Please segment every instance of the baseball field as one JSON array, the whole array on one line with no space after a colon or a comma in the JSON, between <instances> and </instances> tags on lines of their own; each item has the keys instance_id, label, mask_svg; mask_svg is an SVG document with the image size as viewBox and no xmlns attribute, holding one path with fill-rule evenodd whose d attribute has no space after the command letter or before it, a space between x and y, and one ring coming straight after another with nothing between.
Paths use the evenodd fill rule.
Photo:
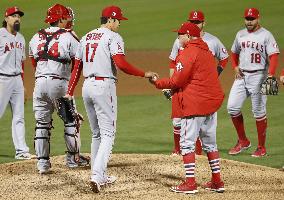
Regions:
<instances>
[{"instance_id":1,"label":"baseball field","mask_svg":"<svg viewBox=\"0 0 284 200\"><path fill-rule=\"evenodd\" d=\"M170 0L65 0L51 1L28 0L0 0L0 16L4 16L5 8L16 5L20 7L26 14L22 19L21 32L25 37L27 45L33 35L41 28L47 27L44 20L47 8L56 3L60 3L72 7L75 12L75 31L81 37L88 31L98 27L101 11L105 6L114 4L120 6L124 14L130 20L121 22L120 33L124 39L127 57L130 62L141 68L158 72L162 76L168 76L168 57L177 33L171 32L187 19L190 10L199 9L205 13L206 23L205 30L217 36L229 51L237 31L244 27L243 14L244 9L248 7L255 7L260 10L261 18L261 25L272 32L281 50L284 46L283 28L282 24L284 5L282 0L235 1L231 0L180 0L176 1ZM184 195L171 194L167 195L169 186L178 183L183 175L182 166L179 157L173 158L169 156L173 145L173 136L170 116L171 110L171 102L166 100L160 91L156 90L146 79L128 76L120 72L117 86L118 100L118 115L116 139L113 151L114 155L110 163L110 171L122 179L116 187L106 190L106 196L100 195L100 199L185 199ZM283 137L284 123L284 86L280 84L280 91L278 96L269 96L267 104L268 127L267 134L267 147L268 155L262 158L254 158L250 156L257 146L257 135L255 121L251 112L251 106L249 98L242 110L245 120L245 126L247 134L252 143L252 147L248 151L236 156L228 156L228 150L235 145L237 138L235 130L226 109L227 98L233 81L233 71L229 62L220 78L224 90L226 94L226 98L218 114L217 144L223 161L224 179L229 191L223 196L202 191L201 197L197 195L193 198L231 199L247 197L252 199L256 196L260 199L284 199L284 173L277 170L284 165L284 142ZM42 179L36 174L35 161L26 161L14 163L14 148L11 135L11 112L8 108L0 121L0 163L8 163L0 165L0 186L5 189L0 192L0 197L12 199L32 199L41 195L45 198L45 191L53 190L60 193L58 199L76 199L83 195L83 199L93 199L86 185L90 169L83 169L66 172L66 168L60 168L64 165L63 158L58 155L64 155L65 147L62 121L54 114L54 127L51 138L51 152L54 170L58 172ZM25 84L27 100L25 106L26 138L27 143L34 154L33 141L35 123L32 108L32 95L34 83L34 74L29 60L27 60L25 70ZM86 118L81 130L82 152L90 153L91 132ZM198 158L197 174L203 182L210 174L204 156ZM81 86L83 79L82 77L75 93L78 110L87 118L81 95ZM284 56L280 54L277 78L284 65ZM27 182L27 187L37 194L26 193L21 181ZM68 195L59 192L58 187L67 187ZM137 181L141 182L142 186L135 185ZM12 183L7 185L3 178ZM139 193L131 194L132 189ZM119 196L121 191L125 198ZM43 184L36 185L40 182L46 182ZM10 189L17 186L17 190ZM141 174L137 175L140 169ZM17 182L16 186L12 184Z\"/></svg>"}]
</instances>

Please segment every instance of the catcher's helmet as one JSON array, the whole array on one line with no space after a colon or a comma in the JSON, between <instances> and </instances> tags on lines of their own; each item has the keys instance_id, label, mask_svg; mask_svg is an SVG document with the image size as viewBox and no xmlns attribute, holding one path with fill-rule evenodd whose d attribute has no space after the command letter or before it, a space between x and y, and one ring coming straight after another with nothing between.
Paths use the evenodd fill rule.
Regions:
<instances>
[{"instance_id":1,"label":"catcher's helmet","mask_svg":"<svg viewBox=\"0 0 284 200\"><path fill-rule=\"evenodd\" d=\"M74 26L75 16L73 9L71 7L67 7L68 11L68 20L67 24L65 28L68 29L72 30L73 26Z\"/></svg>"},{"instance_id":2,"label":"catcher's helmet","mask_svg":"<svg viewBox=\"0 0 284 200\"><path fill-rule=\"evenodd\" d=\"M57 21L61 19L67 19L69 15L69 13L68 9L64 6L60 4L55 4L55 5L49 8L47 12L47 15L45 21L47 23L52 23Z\"/></svg>"}]
</instances>

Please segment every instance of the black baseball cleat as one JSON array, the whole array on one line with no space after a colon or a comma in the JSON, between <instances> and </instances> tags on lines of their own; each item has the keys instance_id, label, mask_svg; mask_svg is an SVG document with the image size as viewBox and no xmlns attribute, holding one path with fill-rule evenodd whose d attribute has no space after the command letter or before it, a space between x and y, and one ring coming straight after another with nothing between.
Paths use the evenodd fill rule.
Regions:
<instances>
[{"instance_id":1,"label":"black baseball cleat","mask_svg":"<svg viewBox=\"0 0 284 200\"><path fill-rule=\"evenodd\" d=\"M101 188L100 189L100 184L94 181L91 181L90 183L90 187L93 192L95 193L99 193Z\"/></svg>"}]
</instances>

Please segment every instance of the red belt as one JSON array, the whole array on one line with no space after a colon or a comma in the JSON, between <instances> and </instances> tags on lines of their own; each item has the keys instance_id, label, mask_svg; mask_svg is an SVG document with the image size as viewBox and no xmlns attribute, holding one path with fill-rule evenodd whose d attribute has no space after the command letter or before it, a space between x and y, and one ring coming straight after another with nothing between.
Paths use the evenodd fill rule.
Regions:
<instances>
[{"instance_id":1,"label":"red belt","mask_svg":"<svg viewBox=\"0 0 284 200\"><path fill-rule=\"evenodd\" d=\"M107 78L105 77L100 77L92 75L84 78L86 79L91 78L95 78L95 80L103 80L103 81Z\"/></svg>"},{"instance_id":2,"label":"red belt","mask_svg":"<svg viewBox=\"0 0 284 200\"><path fill-rule=\"evenodd\" d=\"M103 80L103 82L105 78L103 77L95 77L97 76L93 77L96 79L94 80Z\"/></svg>"}]
</instances>

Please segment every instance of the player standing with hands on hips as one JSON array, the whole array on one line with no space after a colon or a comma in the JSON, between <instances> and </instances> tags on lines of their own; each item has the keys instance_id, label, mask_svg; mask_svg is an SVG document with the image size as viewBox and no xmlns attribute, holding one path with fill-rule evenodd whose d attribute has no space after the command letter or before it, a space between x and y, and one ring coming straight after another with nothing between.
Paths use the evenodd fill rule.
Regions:
<instances>
[{"instance_id":1,"label":"player standing with hands on hips","mask_svg":"<svg viewBox=\"0 0 284 200\"><path fill-rule=\"evenodd\" d=\"M25 40L22 34L19 33L21 21L21 17L25 14L17 7L11 7L6 9L5 16L3 23L2 28L0 28L0 119L4 113L8 103L10 104L12 112L12 136L14 145L16 150L15 159L31 159L31 155L28 147L25 140L25 133L24 110L24 93L23 76L24 72L23 70L24 66L25 54Z\"/></svg>"},{"instance_id":2,"label":"player standing with hands on hips","mask_svg":"<svg viewBox=\"0 0 284 200\"><path fill-rule=\"evenodd\" d=\"M218 79L217 66L214 57L209 49L207 44L201 39L200 34L201 31L198 26L189 22L185 22L177 31L179 35L178 38L181 45L184 48L178 56L176 60L175 71L171 78L165 78L159 79L155 78L149 80L159 89L165 89L165 88L177 90L177 98L180 106L175 108L181 113L181 128L180 137L181 153L183 157L184 168L186 173L186 180L180 185L171 188L173 192L192 194L198 192L194 174L195 168L195 142L199 136L203 145L203 149L207 154L212 173L212 179L202 186L207 189L218 192L224 192L224 184L220 176L220 169L219 154L216 142L216 133L217 123L216 112L221 106L224 98L224 94L222 90L221 85Z\"/></svg>"},{"instance_id":3,"label":"player standing with hands on hips","mask_svg":"<svg viewBox=\"0 0 284 200\"><path fill-rule=\"evenodd\" d=\"M217 60L218 64L216 69L218 72L219 76L223 70L226 66L229 56L226 49L222 43L218 38L213 35L209 33L204 31L205 21L205 17L203 11L194 10L189 13L188 20L192 23L196 24L201 30L200 34L202 39L208 44L209 49ZM172 95L172 115L174 142L174 146L173 155L177 155L180 154L180 136L181 120L180 115L175 108L178 104L176 92L171 90ZM176 62L176 58L183 48L180 44L178 37L174 43L170 56L169 55L170 61L170 77L174 72ZM200 140L198 137L196 144L196 149L195 151L197 155L202 155L202 145Z\"/></svg>"},{"instance_id":4,"label":"player standing with hands on hips","mask_svg":"<svg viewBox=\"0 0 284 200\"><path fill-rule=\"evenodd\" d=\"M246 28L239 31L232 46L232 65L235 71L235 79L229 95L227 108L238 135L238 141L235 147L231 148L229 152L230 155L236 155L249 148L251 144L245 133L244 121L241 109L245 100L249 97L251 98L252 107L252 111L255 118L258 136L258 145L256 151L251 155L254 157L261 157L267 154L265 145L267 125L266 106L267 96L262 94L261 93L261 86L266 77L274 77L274 76L278 62L278 58L279 50L276 42L272 34L264 28L260 26L259 21L260 14L256 8L249 8L244 11L245 24Z\"/></svg>"},{"instance_id":5,"label":"player standing with hands on hips","mask_svg":"<svg viewBox=\"0 0 284 200\"><path fill-rule=\"evenodd\" d=\"M126 61L124 50L124 43L122 37L117 33L121 20L128 20L123 15L121 9L116 6L110 6L103 9L101 19L101 27L95 29L86 34L81 40L76 56L75 67L70 80L66 97L70 97L73 93L80 76L82 69L85 79L82 90L82 94L92 133L91 154L91 190L97 193L101 191L101 186L112 183L116 180L116 177L107 175L107 164L110 158L114 142L116 131L117 109L116 80L117 82L117 68L128 74L143 77L150 78L158 74L151 72L145 72L133 66Z\"/></svg>"},{"instance_id":6,"label":"player standing with hands on hips","mask_svg":"<svg viewBox=\"0 0 284 200\"><path fill-rule=\"evenodd\" d=\"M30 42L30 50L29 54L35 69L35 75L36 81L33 96L33 108L35 115L36 122L35 143L35 149L38 161L37 168L40 174L45 174L49 173L51 167L50 158L50 140L52 125L52 115L56 106L56 99L66 94L69 79L74 63L74 58L79 42L70 32L70 30L65 29L72 17L66 7L60 4L56 4L48 9L47 15L45 21L46 23L50 24L50 27L41 30L33 36ZM80 155L80 145L79 124L75 122L64 123L64 137L67 149L66 156L66 165L71 168L88 165L87 159Z\"/></svg>"}]
</instances>

